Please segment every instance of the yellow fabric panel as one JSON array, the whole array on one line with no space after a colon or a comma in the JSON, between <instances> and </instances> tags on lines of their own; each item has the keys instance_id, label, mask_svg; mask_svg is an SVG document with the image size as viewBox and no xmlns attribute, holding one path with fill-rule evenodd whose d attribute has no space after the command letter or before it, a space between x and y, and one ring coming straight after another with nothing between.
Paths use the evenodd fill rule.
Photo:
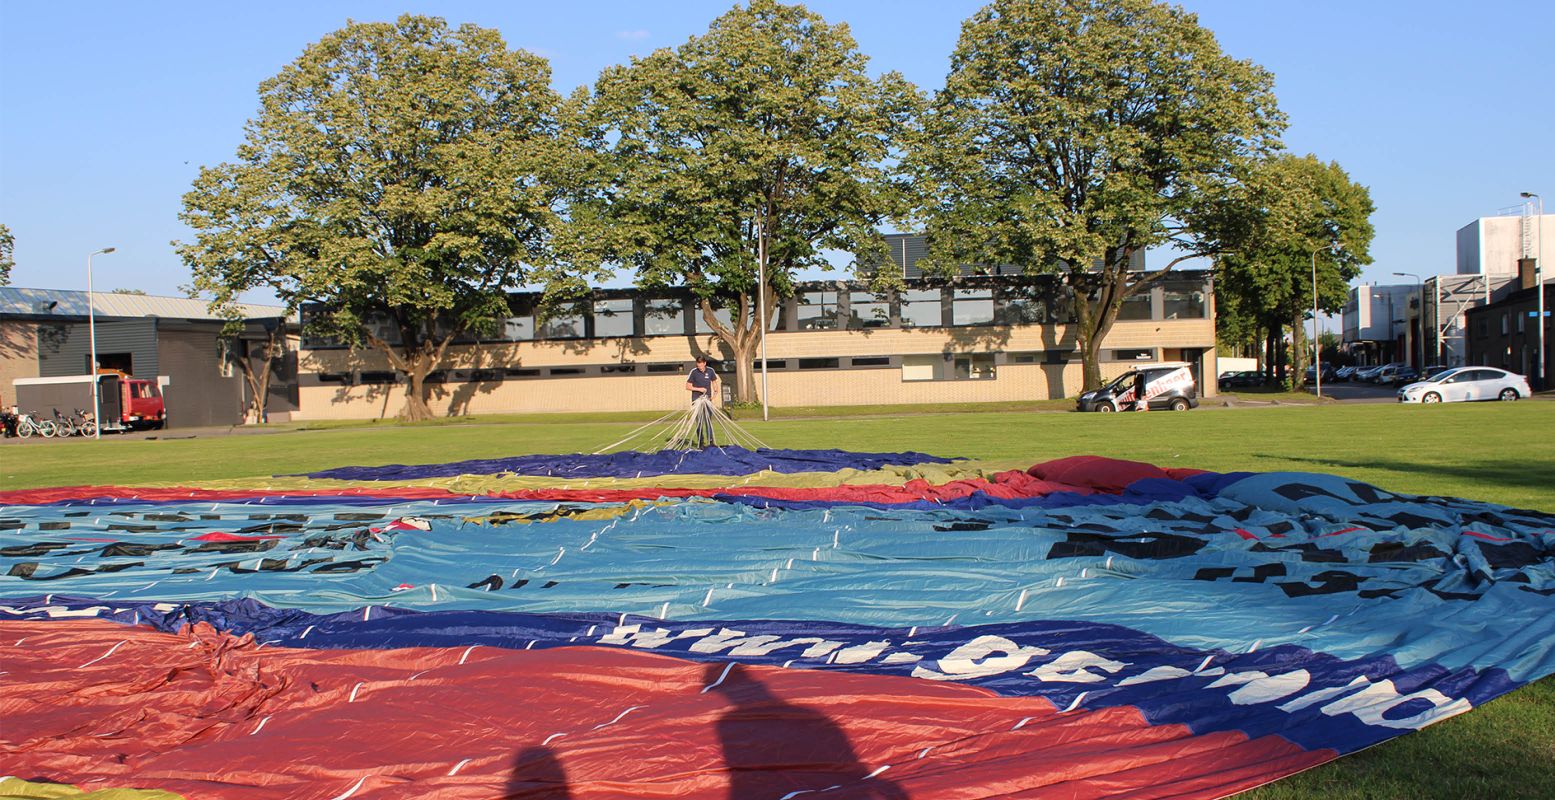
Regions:
<instances>
[{"instance_id":1,"label":"yellow fabric panel","mask_svg":"<svg viewBox=\"0 0 1555 800\"><path fill-rule=\"evenodd\" d=\"M809 488L845 485L899 485L916 479L936 484L971 478L985 478L1002 471L1028 468L1028 461L999 461L888 467L877 470L844 469L834 472L781 473L764 471L742 476L691 474L650 476L639 478L580 478L502 475L469 475L401 481L364 481L316 480L298 477L264 477L197 482L194 486L207 489L286 491L291 490L323 491L361 487L387 489L398 487L420 487L441 488L457 494L481 494L511 490L588 489L631 489L664 487L703 489L743 486L766 486L788 488ZM146 485L187 486L191 483Z\"/></svg>"},{"instance_id":2,"label":"yellow fabric panel","mask_svg":"<svg viewBox=\"0 0 1555 800\"><path fill-rule=\"evenodd\" d=\"M75 786L27 781L12 777L0 778L0 800L184 800L184 796L160 790L148 789L108 788L84 791Z\"/></svg>"}]
</instances>

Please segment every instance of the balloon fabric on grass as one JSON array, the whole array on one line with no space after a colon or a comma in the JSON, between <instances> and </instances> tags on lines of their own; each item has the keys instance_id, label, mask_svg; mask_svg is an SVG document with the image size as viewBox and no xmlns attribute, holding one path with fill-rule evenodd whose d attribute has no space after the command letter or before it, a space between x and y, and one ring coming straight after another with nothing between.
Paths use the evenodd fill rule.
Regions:
<instances>
[{"instance_id":1,"label":"balloon fabric on grass","mask_svg":"<svg viewBox=\"0 0 1555 800\"><path fill-rule=\"evenodd\" d=\"M864 797L1224 797L1453 716L1555 671L1555 515L1454 498L1406 496L1330 474L1214 473L1083 456L998 472L926 455L729 450L676 455L543 456L415 467L366 468L222 487L85 487L0 493L0 656L7 668L0 753L13 775L81 786L130 786L198 797Z\"/></svg>"}]
</instances>

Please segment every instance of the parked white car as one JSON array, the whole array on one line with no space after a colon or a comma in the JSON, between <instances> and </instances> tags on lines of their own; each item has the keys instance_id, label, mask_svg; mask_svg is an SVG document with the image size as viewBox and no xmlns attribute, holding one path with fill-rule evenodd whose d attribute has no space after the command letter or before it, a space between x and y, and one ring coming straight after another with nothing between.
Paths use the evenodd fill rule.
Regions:
<instances>
[{"instance_id":1,"label":"parked white car","mask_svg":"<svg viewBox=\"0 0 1555 800\"><path fill-rule=\"evenodd\" d=\"M1426 380L1409 384L1398 390L1397 398L1400 403L1434 403L1491 400L1513 401L1530 396L1532 392L1526 377L1503 370L1489 367L1461 367L1443 371Z\"/></svg>"}]
</instances>

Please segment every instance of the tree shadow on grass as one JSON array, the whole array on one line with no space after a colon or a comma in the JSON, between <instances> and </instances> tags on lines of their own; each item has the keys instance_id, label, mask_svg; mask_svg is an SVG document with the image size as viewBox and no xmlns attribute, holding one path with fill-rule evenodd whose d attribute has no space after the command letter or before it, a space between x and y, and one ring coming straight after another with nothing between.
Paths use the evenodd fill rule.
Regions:
<instances>
[{"instance_id":1,"label":"tree shadow on grass","mask_svg":"<svg viewBox=\"0 0 1555 800\"><path fill-rule=\"evenodd\" d=\"M1449 476L1500 485L1544 489L1555 486L1555 463L1543 460L1514 460L1480 461L1451 464L1427 463L1380 458L1352 459L1304 457L1260 453L1253 457L1313 464L1329 468L1353 468L1385 470L1398 472L1440 476Z\"/></svg>"}]
</instances>

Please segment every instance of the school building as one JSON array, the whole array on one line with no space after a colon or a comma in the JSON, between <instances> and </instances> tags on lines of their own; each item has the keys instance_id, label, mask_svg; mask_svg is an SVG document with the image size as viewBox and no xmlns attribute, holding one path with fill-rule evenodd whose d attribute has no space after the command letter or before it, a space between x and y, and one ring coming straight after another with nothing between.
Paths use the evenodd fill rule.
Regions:
<instances>
[{"instance_id":1,"label":"school building","mask_svg":"<svg viewBox=\"0 0 1555 800\"><path fill-rule=\"evenodd\" d=\"M1069 397L1079 394L1084 379L1075 340L1072 302L1060 276L1024 276L1006 267L971 269L950 281L925 278L914 264L923 252L921 236L890 236L894 268L902 268L906 288L879 293L860 281L805 282L779 304L767 342L769 403L780 407L1011 401ZM441 367L428 376L430 406L437 415L578 411L667 410L686 403L685 376L697 354L708 354L722 377L726 398L734 388L734 365L688 291L615 289L596 291L589 300L543 320L535 314L536 295L511 295L512 314L488 337L467 336L451 345ZM1216 370L1213 282L1209 271L1176 271L1127 301L1102 347L1104 377L1119 375L1138 364L1177 360L1192 363L1201 395L1214 394ZM367 348L352 349L306 334L307 307L298 359L294 419L355 419L393 416L401 409L406 386L381 353ZM380 339L397 342L397 333L385 318L372 325Z\"/></svg>"}]
</instances>

